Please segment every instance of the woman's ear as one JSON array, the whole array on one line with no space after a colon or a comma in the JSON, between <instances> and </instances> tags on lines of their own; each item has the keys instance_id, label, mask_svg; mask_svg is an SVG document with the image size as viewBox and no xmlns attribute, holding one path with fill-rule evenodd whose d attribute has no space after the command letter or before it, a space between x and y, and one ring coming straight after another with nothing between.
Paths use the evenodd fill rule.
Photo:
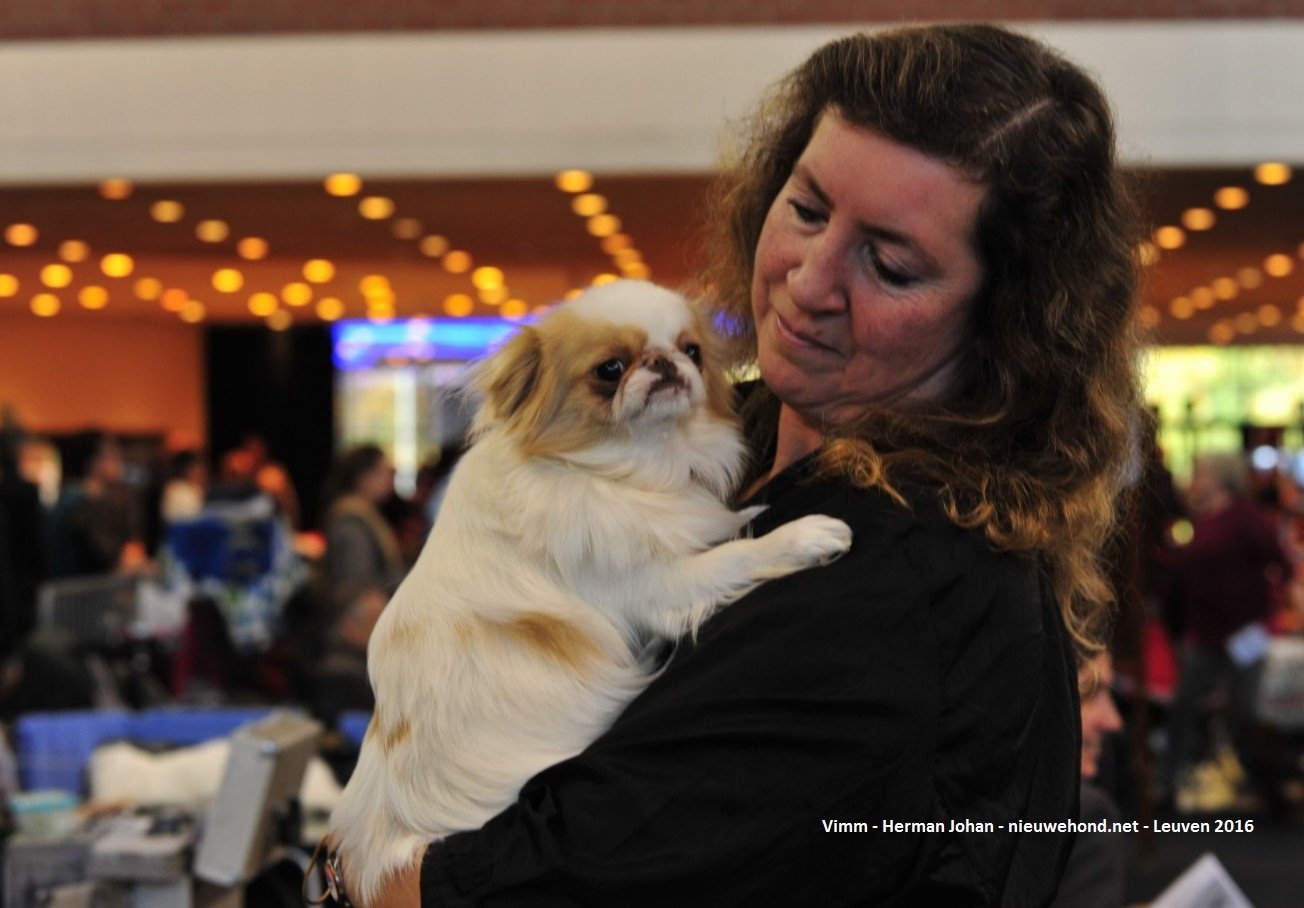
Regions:
<instances>
[{"instance_id":1,"label":"woman's ear","mask_svg":"<svg viewBox=\"0 0 1304 908\"><path fill-rule=\"evenodd\" d=\"M537 330L529 326L523 326L520 331L501 347L484 365L476 379L477 388L484 394L490 417L495 420L508 420L519 413L537 389L543 370L543 355L541 339Z\"/></svg>"}]
</instances>

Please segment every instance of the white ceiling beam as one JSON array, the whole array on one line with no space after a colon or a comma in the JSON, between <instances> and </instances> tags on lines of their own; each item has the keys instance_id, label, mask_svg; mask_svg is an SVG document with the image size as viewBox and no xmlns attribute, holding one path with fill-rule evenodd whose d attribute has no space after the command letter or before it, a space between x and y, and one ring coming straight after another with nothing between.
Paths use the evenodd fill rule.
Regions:
<instances>
[{"instance_id":1,"label":"white ceiling beam","mask_svg":"<svg viewBox=\"0 0 1304 908\"><path fill-rule=\"evenodd\" d=\"M336 170L355 170L371 176L437 177L540 174L575 166L602 172L701 172L712 168L728 135L727 122L747 112L766 85L823 41L849 29L832 27L747 28L470 32L0 43L0 183L81 182L117 175L143 180L312 179ZM1304 161L1304 53L1304 21L1020 23L1099 75L1117 108L1123 153L1129 161L1154 165L1240 165L1266 159Z\"/></svg>"}]
</instances>

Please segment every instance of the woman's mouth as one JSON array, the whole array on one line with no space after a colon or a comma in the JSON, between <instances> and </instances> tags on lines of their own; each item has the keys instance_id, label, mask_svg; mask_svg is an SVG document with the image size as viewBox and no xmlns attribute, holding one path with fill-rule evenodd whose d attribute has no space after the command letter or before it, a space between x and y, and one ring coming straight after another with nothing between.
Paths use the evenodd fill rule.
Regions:
<instances>
[{"instance_id":1,"label":"woman's mouth","mask_svg":"<svg viewBox=\"0 0 1304 908\"><path fill-rule=\"evenodd\" d=\"M775 313L774 315L777 332L786 343L795 347L813 350L829 350L830 348L811 337L794 330L782 317Z\"/></svg>"}]
</instances>

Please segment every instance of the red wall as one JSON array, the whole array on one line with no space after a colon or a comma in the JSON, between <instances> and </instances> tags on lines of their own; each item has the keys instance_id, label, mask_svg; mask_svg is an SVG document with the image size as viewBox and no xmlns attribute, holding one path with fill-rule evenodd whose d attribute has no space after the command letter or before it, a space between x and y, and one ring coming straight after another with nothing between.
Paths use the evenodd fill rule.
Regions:
<instances>
[{"instance_id":1,"label":"red wall","mask_svg":"<svg viewBox=\"0 0 1304 908\"><path fill-rule=\"evenodd\" d=\"M99 324L88 318L41 319L24 312L0 316L0 406L10 406L25 429L39 433L62 432L97 427L120 433L161 434L177 446L203 443L205 430L202 329L177 322L116 319Z\"/></svg>"},{"instance_id":2,"label":"red wall","mask_svg":"<svg viewBox=\"0 0 1304 908\"><path fill-rule=\"evenodd\" d=\"M1030 0L186 0L21 0L0 4L0 39L213 35L219 34L472 29L766 25L833 23L879 23L965 19L1036 20L1246 19L1304 18L1304 3L1299 0Z\"/></svg>"}]
</instances>

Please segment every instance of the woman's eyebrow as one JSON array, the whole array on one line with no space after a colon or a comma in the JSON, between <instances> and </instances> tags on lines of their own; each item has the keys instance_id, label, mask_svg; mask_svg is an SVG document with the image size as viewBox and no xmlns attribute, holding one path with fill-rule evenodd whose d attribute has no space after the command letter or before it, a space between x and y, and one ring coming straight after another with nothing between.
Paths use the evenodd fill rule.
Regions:
<instances>
[{"instance_id":1,"label":"woman's eyebrow","mask_svg":"<svg viewBox=\"0 0 1304 908\"><path fill-rule=\"evenodd\" d=\"M881 225L859 221L856 226L865 235L886 243L902 247L920 257L927 268L937 270L936 260L920 244L909 235ZM800 179L825 208L833 208L832 198L823 189L816 178L799 162L794 169L794 175Z\"/></svg>"}]
</instances>

